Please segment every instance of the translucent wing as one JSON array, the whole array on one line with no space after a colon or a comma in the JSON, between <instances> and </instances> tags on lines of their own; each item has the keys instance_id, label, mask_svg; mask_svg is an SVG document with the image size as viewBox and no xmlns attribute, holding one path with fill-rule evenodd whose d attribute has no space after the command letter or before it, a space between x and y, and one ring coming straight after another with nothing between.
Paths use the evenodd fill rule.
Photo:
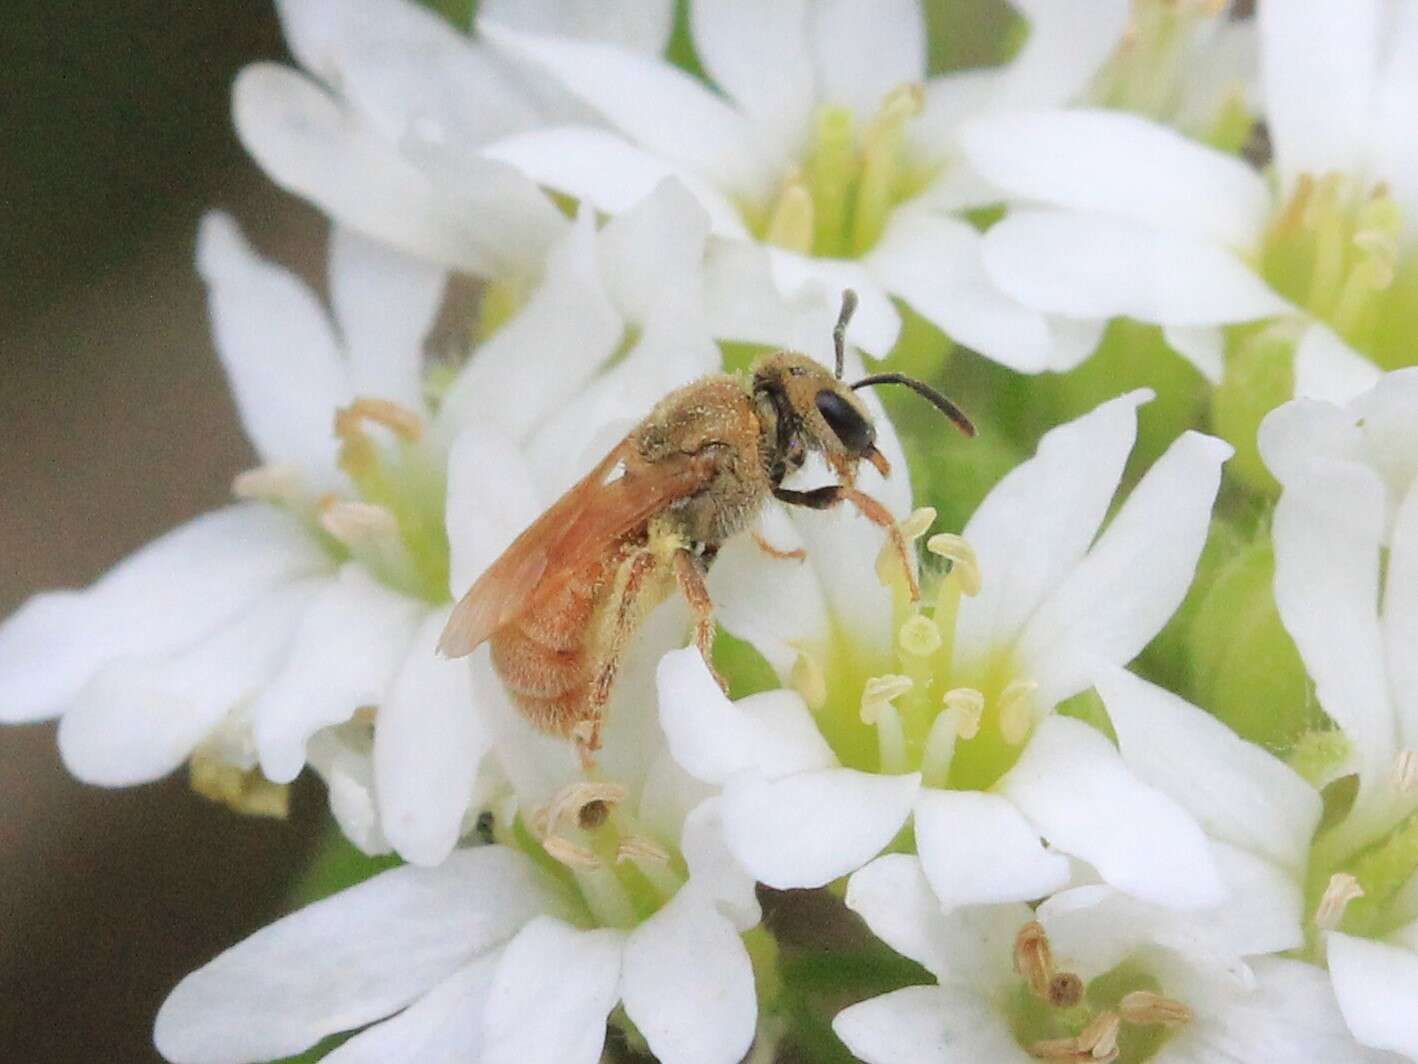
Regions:
<instances>
[{"instance_id":1,"label":"translucent wing","mask_svg":"<svg viewBox=\"0 0 1418 1064\"><path fill-rule=\"evenodd\" d=\"M570 577L672 502L694 494L713 477L713 456L684 456L651 464L635 464L614 480L606 479L618 464L632 454L628 437L534 522L489 566L455 608L439 642L439 651L450 658L469 654L501 627L515 620Z\"/></svg>"}]
</instances>

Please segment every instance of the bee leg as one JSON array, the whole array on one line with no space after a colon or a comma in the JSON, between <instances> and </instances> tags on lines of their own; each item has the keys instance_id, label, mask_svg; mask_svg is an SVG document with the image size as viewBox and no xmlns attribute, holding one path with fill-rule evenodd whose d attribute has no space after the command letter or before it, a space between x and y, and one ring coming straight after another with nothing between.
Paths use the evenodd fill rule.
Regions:
<instances>
[{"instance_id":1,"label":"bee leg","mask_svg":"<svg viewBox=\"0 0 1418 1064\"><path fill-rule=\"evenodd\" d=\"M585 716L572 727L570 733L579 753L583 768L589 771L595 767L595 752L600 749L604 711L612 693L617 672L625 650L634 634L642 612L639 601L658 562L656 555L650 550L642 549L631 553L621 564L616 579L619 599L606 646L588 693Z\"/></svg>"},{"instance_id":2,"label":"bee leg","mask_svg":"<svg viewBox=\"0 0 1418 1064\"><path fill-rule=\"evenodd\" d=\"M785 503L818 510L827 509L843 501L849 502L866 518L884 530L901 561L912 601L918 601L920 596L919 585L912 566L907 543L890 511L875 498L847 485L830 485L807 491L797 491L780 488L773 490L774 497Z\"/></svg>"},{"instance_id":3,"label":"bee leg","mask_svg":"<svg viewBox=\"0 0 1418 1064\"><path fill-rule=\"evenodd\" d=\"M806 551L801 548L790 550L784 550L775 546L764 537L761 532L755 529L751 534L755 543L762 552L772 558L780 560L795 560L800 562L806 559Z\"/></svg>"},{"instance_id":4,"label":"bee leg","mask_svg":"<svg viewBox=\"0 0 1418 1064\"><path fill-rule=\"evenodd\" d=\"M704 575L699 562L689 550L681 549L674 554L675 573L679 588L688 603L695 618L695 642L706 665L721 688L727 694L729 686L714 666L712 656L715 627L713 604L704 581Z\"/></svg>"}]
</instances>

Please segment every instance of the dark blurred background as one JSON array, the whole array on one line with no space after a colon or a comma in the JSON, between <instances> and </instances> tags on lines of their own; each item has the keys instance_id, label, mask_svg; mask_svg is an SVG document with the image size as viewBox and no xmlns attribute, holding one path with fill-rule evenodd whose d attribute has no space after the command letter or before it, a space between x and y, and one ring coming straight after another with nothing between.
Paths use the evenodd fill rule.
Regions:
<instances>
[{"instance_id":1,"label":"dark blurred background","mask_svg":"<svg viewBox=\"0 0 1418 1064\"><path fill-rule=\"evenodd\" d=\"M41 588L84 585L116 560L162 531L224 500L231 476L251 463L214 356L192 257L196 221L209 205L232 209L260 249L318 278L325 234L315 213L273 189L243 154L230 127L227 92L236 70L254 59L284 57L277 21L269 3L197 4L80 2L7 6L0 42L0 552L0 616ZM184 779L114 793L70 780L57 758L52 725L0 729L0 1060L7 1064L152 1061L150 1022L165 993L184 973L268 919L311 850L322 809L319 791L300 791L288 824L243 820L190 794Z\"/></svg>"}]
</instances>

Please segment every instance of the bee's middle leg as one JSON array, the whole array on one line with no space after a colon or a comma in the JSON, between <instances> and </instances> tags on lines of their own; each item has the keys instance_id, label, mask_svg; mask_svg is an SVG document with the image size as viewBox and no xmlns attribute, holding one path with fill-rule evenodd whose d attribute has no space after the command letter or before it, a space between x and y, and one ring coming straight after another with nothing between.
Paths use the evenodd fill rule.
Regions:
<instances>
[{"instance_id":1,"label":"bee's middle leg","mask_svg":"<svg viewBox=\"0 0 1418 1064\"><path fill-rule=\"evenodd\" d=\"M713 647L715 628L713 604L705 583L703 571L698 560L691 551L681 548L675 552L674 559L675 576L680 590L689 605L695 620L695 642L706 665L722 689L727 693L727 684L713 664Z\"/></svg>"}]
</instances>

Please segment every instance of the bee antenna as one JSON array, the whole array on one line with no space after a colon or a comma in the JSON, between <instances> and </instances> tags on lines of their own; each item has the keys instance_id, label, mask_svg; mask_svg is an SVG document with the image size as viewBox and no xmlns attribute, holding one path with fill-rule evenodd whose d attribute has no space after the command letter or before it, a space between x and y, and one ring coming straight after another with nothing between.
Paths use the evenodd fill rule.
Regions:
<instances>
[{"instance_id":1,"label":"bee antenna","mask_svg":"<svg viewBox=\"0 0 1418 1064\"><path fill-rule=\"evenodd\" d=\"M841 380L844 372L844 354L846 329L857 307L858 297L853 289L848 288L843 290L839 315L833 330L833 337L835 357L835 378Z\"/></svg>"},{"instance_id":2,"label":"bee antenna","mask_svg":"<svg viewBox=\"0 0 1418 1064\"><path fill-rule=\"evenodd\" d=\"M870 375L850 385L853 390L881 384L899 384L908 387L926 399L949 418L966 436L972 437L976 435L976 429L969 417L951 400L940 392L923 382L895 372L889 372Z\"/></svg>"}]
</instances>

